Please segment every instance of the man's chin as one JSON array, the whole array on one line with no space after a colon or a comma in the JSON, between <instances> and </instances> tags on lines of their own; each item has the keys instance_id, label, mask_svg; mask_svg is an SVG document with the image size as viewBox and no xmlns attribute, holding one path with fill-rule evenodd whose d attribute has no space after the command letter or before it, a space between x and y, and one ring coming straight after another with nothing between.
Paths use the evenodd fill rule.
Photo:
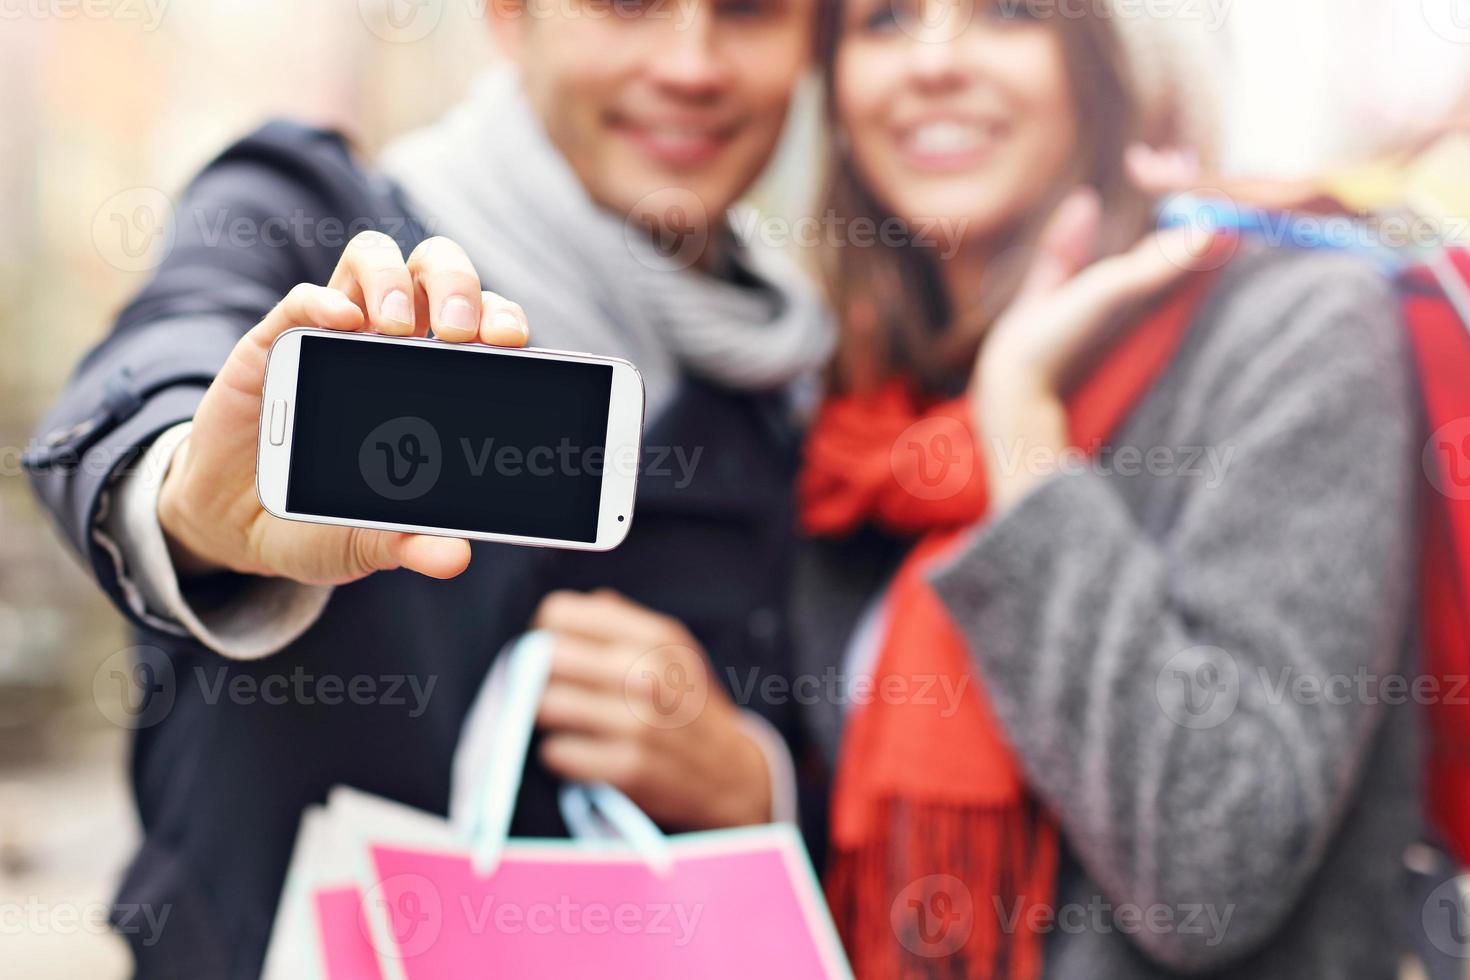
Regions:
<instances>
[{"instance_id":1,"label":"man's chin","mask_svg":"<svg viewBox=\"0 0 1470 980\"><path fill-rule=\"evenodd\" d=\"M616 204L604 203L604 207L626 218L630 225L640 225L649 229L660 228L677 230L681 233L702 234L709 228L712 220L716 220L727 211L733 201L728 192L713 192L703 187L699 183L670 179L665 182L643 180L637 186L624 188L618 193L605 196L604 201L613 200Z\"/></svg>"}]
</instances>

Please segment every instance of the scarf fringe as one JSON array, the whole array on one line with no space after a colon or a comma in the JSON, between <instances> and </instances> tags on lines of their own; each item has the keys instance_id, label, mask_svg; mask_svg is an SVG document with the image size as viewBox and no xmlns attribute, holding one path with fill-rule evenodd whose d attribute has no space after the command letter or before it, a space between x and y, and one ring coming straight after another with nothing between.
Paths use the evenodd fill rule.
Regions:
<instances>
[{"instance_id":1,"label":"scarf fringe","mask_svg":"<svg viewBox=\"0 0 1470 980\"><path fill-rule=\"evenodd\" d=\"M851 847L835 841L826 882L829 904L858 980L992 980L1033 980L1040 975L1043 937L1033 929L1036 912L1050 905L1057 864L1058 833L1050 818L1033 804L1001 809L907 801L891 798L878 803L873 825L890 828L888 834ZM959 890L947 878L958 879L965 887Z\"/></svg>"}]
</instances>

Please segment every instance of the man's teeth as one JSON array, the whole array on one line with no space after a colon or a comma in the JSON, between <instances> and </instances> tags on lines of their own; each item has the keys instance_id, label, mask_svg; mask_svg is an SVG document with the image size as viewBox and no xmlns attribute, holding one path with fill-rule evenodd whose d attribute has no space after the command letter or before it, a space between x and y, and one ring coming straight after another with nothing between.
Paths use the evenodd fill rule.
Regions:
<instances>
[{"instance_id":1,"label":"man's teeth","mask_svg":"<svg viewBox=\"0 0 1470 980\"><path fill-rule=\"evenodd\" d=\"M713 133L706 129L696 129L668 126L652 126L647 129L648 134L655 139L672 142L687 142L706 141L713 138Z\"/></svg>"},{"instance_id":2,"label":"man's teeth","mask_svg":"<svg viewBox=\"0 0 1470 980\"><path fill-rule=\"evenodd\" d=\"M980 148L986 139L981 127L953 122L939 122L922 125L912 130L909 139L910 146L917 152L927 154L948 154L970 152Z\"/></svg>"}]
</instances>

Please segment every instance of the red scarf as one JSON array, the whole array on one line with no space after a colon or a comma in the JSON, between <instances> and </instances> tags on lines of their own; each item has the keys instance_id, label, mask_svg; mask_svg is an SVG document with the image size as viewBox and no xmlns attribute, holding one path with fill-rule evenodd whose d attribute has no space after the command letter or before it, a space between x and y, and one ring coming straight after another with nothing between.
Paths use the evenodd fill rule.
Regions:
<instances>
[{"instance_id":1,"label":"red scarf","mask_svg":"<svg viewBox=\"0 0 1470 980\"><path fill-rule=\"evenodd\" d=\"M838 536L866 524L920 537L884 596L883 634L871 694L849 719L836 774L827 893L836 920L860 980L933 976L942 963L944 976L1029 978L1040 973L1040 937L1028 928L1033 908L1050 906L1056 868L1058 831L1028 793L1023 775L975 675L966 642L923 576L989 513L986 479L971 436L969 403L962 398L923 409L904 385L895 383L868 397L840 396L824 403L810 437L799 490L803 525L814 536ZM1165 369L1214 276L1194 274L1116 343L1066 403L1071 444L1089 451L1109 437Z\"/></svg>"}]
</instances>

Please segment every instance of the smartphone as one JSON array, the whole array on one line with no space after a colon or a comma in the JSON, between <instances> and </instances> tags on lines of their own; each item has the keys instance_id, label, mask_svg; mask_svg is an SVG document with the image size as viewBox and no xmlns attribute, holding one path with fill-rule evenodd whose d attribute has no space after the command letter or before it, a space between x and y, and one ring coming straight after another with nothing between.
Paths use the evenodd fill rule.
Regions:
<instances>
[{"instance_id":1,"label":"smartphone","mask_svg":"<svg viewBox=\"0 0 1470 980\"><path fill-rule=\"evenodd\" d=\"M264 385L257 462L257 493L265 510L282 519L588 551L609 551L623 542L632 526L646 398L641 374L626 360L536 349L512 349L311 329L294 329L278 337L270 353Z\"/></svg>"}]
</instances>

